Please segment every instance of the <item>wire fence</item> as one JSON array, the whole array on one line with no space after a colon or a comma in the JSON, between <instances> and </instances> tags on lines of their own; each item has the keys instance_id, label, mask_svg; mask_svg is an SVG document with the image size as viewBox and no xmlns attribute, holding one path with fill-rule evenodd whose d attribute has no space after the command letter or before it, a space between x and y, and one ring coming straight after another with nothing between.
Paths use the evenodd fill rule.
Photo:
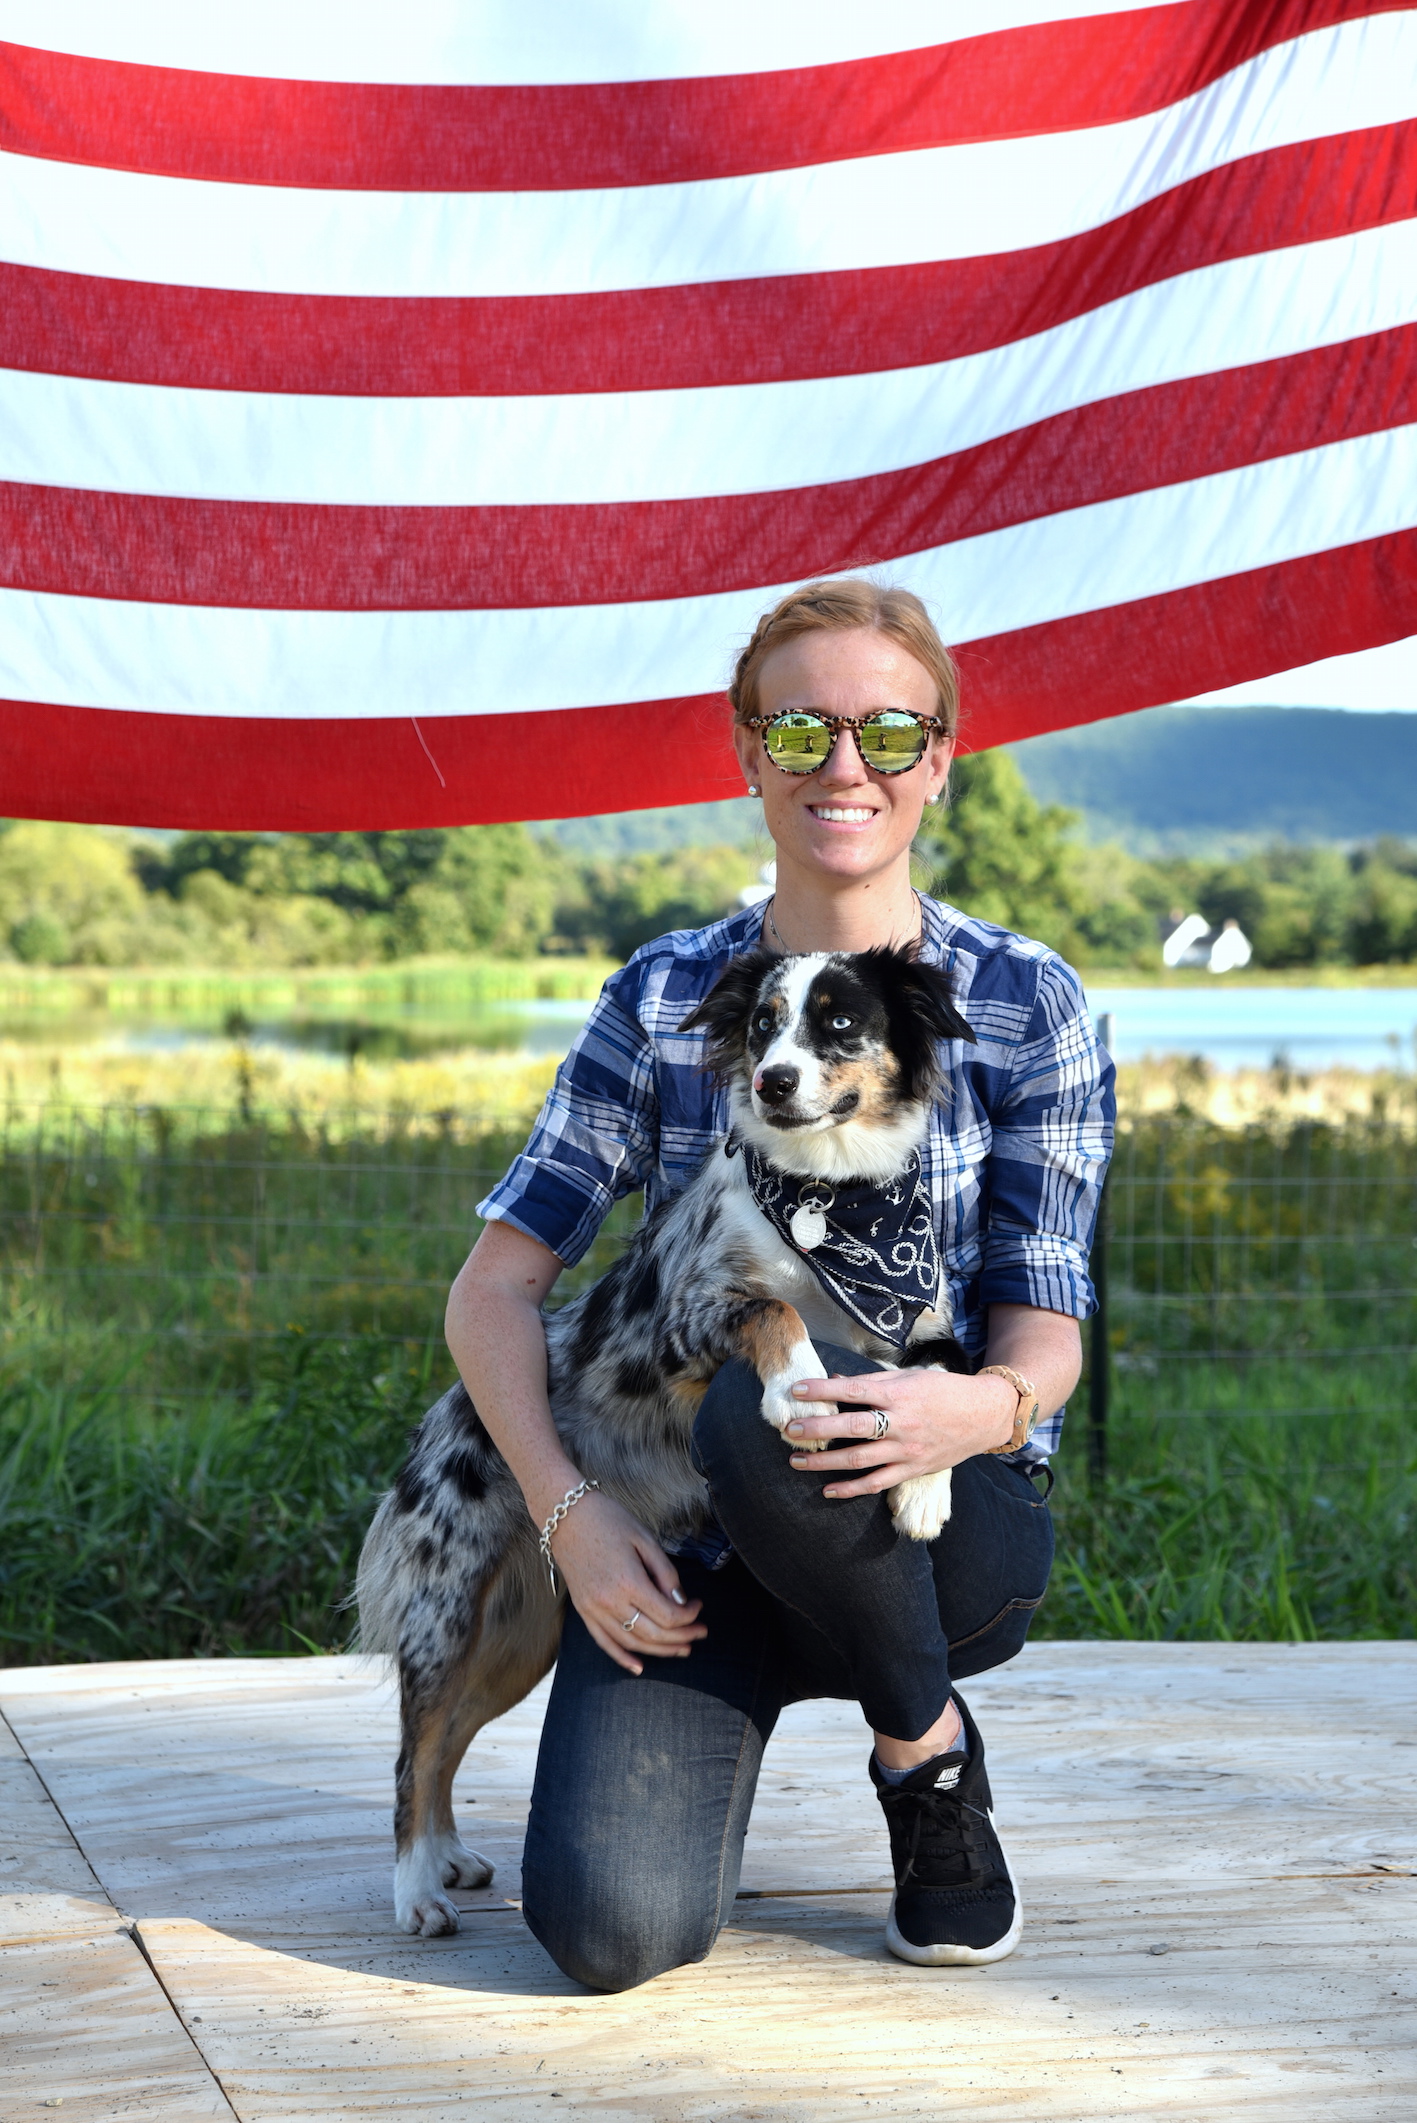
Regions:
<instances>
[{"instance_id":1,"label":"wire fence","mask_svg":"<svg viewBox=\"0 0 1417 2123\"><path fill-rule=\"evenodd\" d=\"M250 1376L271 1348L295 1335L415 1351L434 1375L446 1368L440 1326L448 1282L479 1228L474 1207L519 1144L465 1127L451 1115L260 1115L216 1109L84 1108L11 1104L0 1131L0 1330L16 1360L84 1364L99 1347L128 1348L130 1390L166 1397L202 1379ZM1098 1447L1109 1423L1135 1415L1322 1414L1406 1410L1417 1398L1417 1143L1409 1116L1226 1127L1182 1111L1123 1118L1094 1265L1106 1311L1090 1341L1088 1389ZM622 1203L565 1288L602 1272L639 1210Z\"/></svg>"}]
</instances>

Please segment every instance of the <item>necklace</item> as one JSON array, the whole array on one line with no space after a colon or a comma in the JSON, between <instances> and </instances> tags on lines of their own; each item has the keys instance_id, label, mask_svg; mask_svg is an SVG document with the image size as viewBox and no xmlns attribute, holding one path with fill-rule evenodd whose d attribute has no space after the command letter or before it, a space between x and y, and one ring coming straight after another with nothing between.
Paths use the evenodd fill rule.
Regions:
<instances>
[{"instance_id":1,"label":"necklace","mask_svg":"<svg viewBox=\"0 0 1417 2123\"><path fill-rule=\"evenodd\" d=\"M887 945L888 949L898 949L918 940L923 930L923 903L918 892L912 887L912 897L915 903L915 920L910 936L898 942L893 937ZM784 955L795 955L782 936L775 919L775 893L768 903L766 911L766 923Z\"/></svg>"}]
</instances>

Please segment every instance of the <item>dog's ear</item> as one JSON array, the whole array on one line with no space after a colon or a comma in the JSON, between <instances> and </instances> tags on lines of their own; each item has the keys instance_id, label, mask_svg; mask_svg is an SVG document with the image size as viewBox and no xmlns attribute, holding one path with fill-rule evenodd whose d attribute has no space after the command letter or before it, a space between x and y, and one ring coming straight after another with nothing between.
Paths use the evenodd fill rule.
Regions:
<instances>
[{"instance_id":1,"label":"dog's ear","mask_svg":"<svg viewBox=\"0 0 1417 2123\"><path fill-rule=\"evenodd\" d=\"M953 1002L948 974L938 966L899 953L896 980L900 1009L893 1013L893 1042L911 1098L924 1102L936 1096L942 1077L936 1042L958 1040L974 1044L976 1035Z\"/></svg>"},{"instance_id":2,"label":"dog's ear","mask_svg":"<svg viewBox=\"0 0 1417 2123\"><path fill-rule=\"evenodd\" d=\"M767 970L777 962L777 955L765 948L759 947L731 961L703 1001L680 1023L680 1032L706 1027L709 1037L704 1067L723 1076L745 1056L748 1024Z\"/></svg>"}]
</instances>

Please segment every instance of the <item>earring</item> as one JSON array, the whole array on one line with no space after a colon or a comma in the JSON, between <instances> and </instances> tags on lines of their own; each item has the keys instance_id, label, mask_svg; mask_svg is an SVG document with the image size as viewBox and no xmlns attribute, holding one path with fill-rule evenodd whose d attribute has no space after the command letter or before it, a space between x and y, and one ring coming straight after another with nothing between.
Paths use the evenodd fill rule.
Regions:
<instances>
[{"instance_id":1,"label":"earring","mask_svg":"<svg viewBox=\"0 0 1417 2123\"><path fill-rule=\"evenodd\" d=\"M747 789L747 795L751 798L757 798L760 794L760 788L756 785L749 785Z\"/></svg>"}]
</instances>

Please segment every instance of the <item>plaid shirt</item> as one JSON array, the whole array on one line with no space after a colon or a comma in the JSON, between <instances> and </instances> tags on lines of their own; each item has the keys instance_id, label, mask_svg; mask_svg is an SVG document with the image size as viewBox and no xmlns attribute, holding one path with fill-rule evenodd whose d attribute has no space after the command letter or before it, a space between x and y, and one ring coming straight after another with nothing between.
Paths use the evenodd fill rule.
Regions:
<instances>
[{"instance_id":1,"label":"plaid shirt","mask_svg":"<svg viewBox=\"0 0 1417 2123\"><path fill-rule=\"evenodd\" d=\"M920 956L949 970L955 1000L976 1034L976 1044L950 1043L948 1075L953 1089L934 1108L921 1157L956 1333L971 1355L983 1351L990 1303L1021 1304L1083 1319L1095 1308L1087 1258L1114 1121L1113 1067L1098 1045L1077 975L1048 948L926 898ZM680 1192L729 1127L726 1091L703 1071L706 1034L678 1029L733 957L759 943L764 915L755 907L699 930L675 932L645 945L609 982L564 1062L524 1151L478 1210L537 1239L570 1265L581 1259L615 1200L643 1187L647 1209ZM1058 1445L1061 1411L1036 1430L1027 1458L1044 1459Z\"/></svg>"}]
</instances>

